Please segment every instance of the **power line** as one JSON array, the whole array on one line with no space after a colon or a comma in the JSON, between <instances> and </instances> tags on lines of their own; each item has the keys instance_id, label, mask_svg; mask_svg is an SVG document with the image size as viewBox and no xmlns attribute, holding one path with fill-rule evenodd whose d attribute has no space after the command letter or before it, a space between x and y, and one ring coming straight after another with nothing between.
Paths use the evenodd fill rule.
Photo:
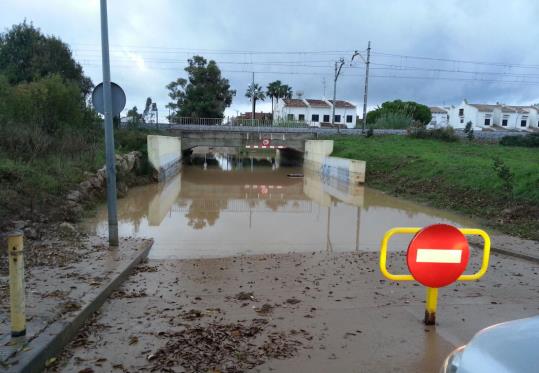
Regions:
<instances>
[{"instance_id":1,"label":"power line","mask_svg":"<svg viewBox=\"0 0 539 373\"><path fill-rule=\"evenodd\" d=\"M419 60L436 61L442 62L461 63L467 64L488 65L493 66L514 68L518 68L539 69L539 65L528 65L498 62L477 61L471 60L461 60L455 59L434 57L418 56L405 55L389 53L379 52L371 52L375 55L402 58Z\"/></svg>"}]
</instances>

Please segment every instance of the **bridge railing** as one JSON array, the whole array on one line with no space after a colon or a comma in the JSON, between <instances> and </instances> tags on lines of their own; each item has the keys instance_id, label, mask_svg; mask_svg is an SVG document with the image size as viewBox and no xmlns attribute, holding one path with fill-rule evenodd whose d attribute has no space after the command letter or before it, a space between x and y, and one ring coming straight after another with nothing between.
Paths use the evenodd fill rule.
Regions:
<instances>
[{"instance_id":1,"label":"bridge railing","mask_svg":"<svg viewBox=\"0 0 539 373\"><path fill-rule=\"evenodd\" d=\"M228 118L202 118L180 117L176 117L171 125L186 125L219 126L246 127L276 127L299 128L307 128L311 126L311 122L301 121L278 120L264 119L254 119Z\"/></svg>"}]
</instances>

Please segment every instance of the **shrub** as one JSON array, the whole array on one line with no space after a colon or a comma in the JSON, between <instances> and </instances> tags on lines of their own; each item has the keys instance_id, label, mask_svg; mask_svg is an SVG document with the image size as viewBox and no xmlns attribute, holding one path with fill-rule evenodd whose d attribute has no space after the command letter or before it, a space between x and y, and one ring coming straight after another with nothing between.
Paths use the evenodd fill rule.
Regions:
<instances>
[{"instance_id":1,"label":"shrub","mask_svg":"<svg viewBox=\"0 0 539 373\"><path fill-rule=\"evenodd\" d=\"M539 133L534 133L523 136L505 136L499 141L500 145L509 146L535 147L539 147Z\"/></svg>"},{"instance_id":2,"label":"shrub","mask_svg":"<svg viewBox=\"0 0 539 373\"><path fill-rule=\"evenodd\" d=\"M6 84L6 79L0 77L0 145L3 150L22 159L31 159L45 154L52 151L58 152L77 153L85 150L86 145L92 145L99 140L100 130L98 124L98 118L94 111L86 107L78 86L74 83L64 81L59 75L54 75L29 83L23 83L13 86Z\"/></svg>"},{"instance_id":3,"label":"shrub","mask_svg":"<svg viewBox=\"0 0 539 373\"><path fill-rule=\"evenodd\" d=\"M514 174L504 162L500 158L496 157L493 160L493 168L497 175L502 181L502 187L504 191L508 196L512 196L513 192L514 184Z\"/></svg>"},{"instance_id":4,"label":"shrub","mask_svg":"<svg viewBox=\"0 0 539 373\"><path fill-rule=\"evenodd\" d=\"M469 141L472 141L474 138L474 132L473 125L471 121L468 121L464 129L464 132Z\"/></svg>"},{"instance_id":5,"label":"shrub","mask_svg":"<svg viewBox=\"0 0 539 373\"><path fill-rule=\"evenodd\" d=\"M387 112L380 115L373 125L374 128L387 129L405 129L409 127L413 123L413 119L411 115L403 112Z\"/></svg>"},{"instance_id":6,"label":"shrub","mask_svg":"<svg viewBox=\"0 0 539 373\"><path fill-rule=\"evenodd\" d=\"M414 125L409 128L407 132L409 137L420 139L434 139L443 141L448 142L455 142L459 140L453 128L449 126L444 128L431 129L427 129L421 125Z\"/></svg>"},{"instance_id":7,"label":"shrub","mask_svg":"<svg viewBox=\"0 0 539 373\"><path fill-rule=\"evenodd\" d=\"M369 126L366 133L366 137L368 138L373 136L374 134L374 130L372 126Z\"/></svg>"}]
</instances>

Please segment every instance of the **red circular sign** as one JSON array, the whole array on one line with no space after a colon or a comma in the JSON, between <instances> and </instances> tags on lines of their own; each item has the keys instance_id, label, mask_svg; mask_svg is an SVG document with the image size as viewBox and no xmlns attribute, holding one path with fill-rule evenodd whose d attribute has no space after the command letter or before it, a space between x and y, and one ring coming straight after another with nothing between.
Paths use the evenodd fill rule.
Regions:
<instances>
[{"instance_id":1,"label":"red circular sign","mask_svg":"<svg viewBox=\"0 0 539 373\"><path fill-rule=\"evenodd\" d=\"M262 141L262 145L265 146L269 146L270 144L270 140L268 139L263 139Z\"/></svg>"},{"instance_id":2,"label":"red circular sign","mask_svg":"<svg viewBox=\"0 0 539 373\"><path fill-rule=\"evenodd\" d=\"M454 282L465 271L469 258L469 248L467 239L458 229L452 226L444 224L436 224L424 228L417 233L413 238L408 247L407 256L407 264L410 272L416 281L428 287L437 288L446 286Z\"/></svg>"}]
</instances>

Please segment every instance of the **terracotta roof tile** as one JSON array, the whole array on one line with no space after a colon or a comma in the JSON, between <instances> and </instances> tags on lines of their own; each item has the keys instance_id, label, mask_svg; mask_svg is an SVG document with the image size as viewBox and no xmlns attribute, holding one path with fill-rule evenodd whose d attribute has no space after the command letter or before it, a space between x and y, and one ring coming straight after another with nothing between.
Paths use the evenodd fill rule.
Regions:
<instances>
[{"instance_id":1,"label":"terracotta roof tile","mask_svg":"<svg viewBox=\"0 0 539 373\"><path fill-rule=\"evenodd\" d=\"M439 107L431 107L429 108L432 113L441 113L446 114L447 112L448 111Z\"/></svg>"},{"instance_id":2,"label":"terracotta roof tile","mask_svg":"<svg viewBox=\"0 0 539 373\"><path fill-rule=\"evenodd\" d=\"M313 107L320 107L329 108L330 106L327 102L323 100L313 99L306 99L306 100L312 108Z\"/></svg>"},{"instance_id":3,"label":"terracotta roof tile","mask_svg":"<svg viewBox=\"0 0 539 373\"><path fill-rule=\"evenodd\" d=\"M335 108L356 108L356 106L346 101L342 100L336 100ZM329 100L329 102L333 103L333 100Z\"/></svg>"},{"instance_id":4,"label":"terracotta roof tile","mask_svg":"<svg viewBox=\"0 0 539 373\"><path fill-rule=\"evenodd\" d=\"M283 99L285 106L292 107L307 107L303 100L299 99Z\"/></svg>"}]
</instances>

